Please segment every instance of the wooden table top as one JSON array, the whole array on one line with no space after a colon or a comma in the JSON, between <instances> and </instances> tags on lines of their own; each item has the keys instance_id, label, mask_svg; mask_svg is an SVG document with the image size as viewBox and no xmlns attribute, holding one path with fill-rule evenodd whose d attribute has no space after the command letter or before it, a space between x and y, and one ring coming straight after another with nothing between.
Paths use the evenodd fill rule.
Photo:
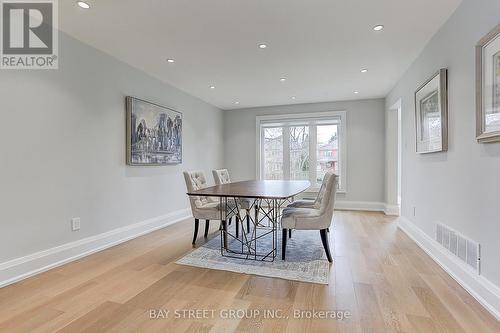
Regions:
<instances>
[{"instance_id":1,"label":"wooden table top","mask_svg":"<svg viewBox=\"0 0 500 333\"><path fill-rule=\"evenodd\" d=\"M187 195L219 197L240 197L266 199L285 199L296 195L304 191L310 187L310 181L296 181L274 180L250 180L246 181L236 182L204 188L204 189L188 192Z\"/></svg>"}]
</instances>

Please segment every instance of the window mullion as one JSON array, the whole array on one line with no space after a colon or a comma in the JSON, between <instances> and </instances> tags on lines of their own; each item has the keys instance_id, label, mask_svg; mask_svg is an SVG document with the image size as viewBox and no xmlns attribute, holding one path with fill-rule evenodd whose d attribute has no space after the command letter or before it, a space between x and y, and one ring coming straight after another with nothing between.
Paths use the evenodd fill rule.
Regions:
<instances>
[{"instance_id":1,"label":"window mullion","mask_svg":"<svg viewBox=\"0 0 500 333\"><path fill-rule=\"evenodd\" d=\"M284 180L290 180L290 128L288 125L283 127L283 176Z\"/></svg>"}]
</instances>

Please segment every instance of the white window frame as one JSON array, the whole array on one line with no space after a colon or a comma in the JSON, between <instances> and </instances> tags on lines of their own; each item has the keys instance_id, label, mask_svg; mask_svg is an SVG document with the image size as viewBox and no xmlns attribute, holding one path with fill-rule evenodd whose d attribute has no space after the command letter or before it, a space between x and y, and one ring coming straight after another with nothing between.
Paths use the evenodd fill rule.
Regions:
<instances>
[{"instance_id":1,"label":"white window frame","mask_svg":"<svg viewBox=\"0 0 500 333\"><path fill-rule=\"evenodd\" d=\"M263 154L263 146L261 145L263 141L263 132L261 129L263 124L272 122L283 123L283 140L285 146L285 140L289 140L287 133L289 133L288 129L290 124L296 122L310 122L324 119L327 120L335 119L340 122L339 129L339 147L340 151L338 156L340 171L340 187L337 192L340 193L347 193L347 115L346 111L328 111L324 112L303 113L271 115L256 116L256 179L262 180L263 172L261 162ZM316 126L310 127L309 140L310 151L316 150L317 139L316 130ZM289 165L290 155L289 149L283 149L283 157L284 165ZM308 191L318 191L319 189L315 179L310 179L312 186ZM310 165L316 166L316 154L312 154L311 157ZM289 176L290 169L286 167L283 171L285 179Z\"/></svg>"}]
</instances>

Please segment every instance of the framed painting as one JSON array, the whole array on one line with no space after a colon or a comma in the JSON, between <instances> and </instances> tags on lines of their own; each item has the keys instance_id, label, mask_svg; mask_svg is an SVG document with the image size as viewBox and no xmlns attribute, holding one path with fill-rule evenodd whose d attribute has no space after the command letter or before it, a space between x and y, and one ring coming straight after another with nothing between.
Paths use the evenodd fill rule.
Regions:
<instances>
[{"instance_id":1,"label":"framed painting","mask_svg":"<svg viewBox=\"0 0 500 333\"><path fill-rule=\"evenodd\" d=\"M126 135L127 164L134 166L157 166L182 163L182 113L176 111L165 107L136 98L128 96L126 99L126 112L127 116Z\"/></svg>"},{"instance_id":2,"label":"framed painting","mask_svg":"<svg viewBox=\"0 0 500 333\"><path fill-rule=\"evenodd\" d=\"M500 141L500 23L491 31L479 41L476 47L476 135L477 141L483 143Z\"/></svg>"},{"instance_id":3,"label":"framed painting","mask_svg":"<svg viewBox=\"0 0 500 333\"><path fill-rule=\"evenodd\" d=\"M415 108L416 130L416 153L427 153L447 151L448 147L448 121L447 117L448 113L447 90L447 69L441 69L417 89L415 93Z\"/></svg>"}]
</instances>

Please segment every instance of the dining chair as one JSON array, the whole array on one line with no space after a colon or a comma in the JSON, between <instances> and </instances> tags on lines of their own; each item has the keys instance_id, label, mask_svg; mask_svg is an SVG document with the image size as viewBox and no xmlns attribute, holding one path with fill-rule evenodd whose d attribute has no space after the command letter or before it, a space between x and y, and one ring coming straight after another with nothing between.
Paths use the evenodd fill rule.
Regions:
<instances>
[{"instance_id":1,"label":"dining chair","mask_svg":"<svg viewBox=\"0 0 500 333\"><path fill-rule=\"evenodd\" d=\"M313 208L317 209L320 207L325 191L326 184L330 175L333 173L331 172L327 172L324 176L320 188L316 197L314 200L310 200L304 199L300 200L296 200L288 205L287 207L304 208Z\"/></svg>"},{"instance_id":2,"label":"dining chair","mask_svg":"<svg viewBox=\"0 0 500 333\"><path fill-rule=\"evenodd\" d=\"M246 213L247 233L249 232L250 228L250 211L253 205L255 210L255 220L257 223L258 215L258 208L257 204L254 205L254 200L249 198L238 198L237 203L240 208L245 209ZM214 180L216 185L219 185L231 183L231 180L227 169L216 169L212 171ZM236 220L236 236L239 237L239 219L237 215Z\"/></svg>"},{"instance_id":3,"label":"dining chair","mask_svg":"<svg viewBox=\"0 0 500 333\"><path fill-rule=\"evenodd\" d=\"M296 200L288 205L286 206L288 207L303 208L310 208L319 209L322 200L324 195L327 181L329 177L334 172L327 172L324 176L319 190L317 195L315 199L313 200L304 199L300 200ZM291 237L292 230L290 228L289 233L289 237ZM329 228L328 227L327 232L329 232Z\"/></svg>"},{"instance_id":4,"label":"dining chair","mask_svg":"<svg viewBox=\"0 0 500 333\"><path fill-rule=\"evenodd\" d=\"M195 245L197 237L200 219L206 219L204 237L208 237L209 226L210 220L220 220L221 216L219 199L213 197L199 196L189 196L190 203L193 216L195 219L195 226L192 244ZM184 171L183 174L188 192L202 189L208 187L204 173L201 171ZM232 213L227 216L230 220L233 213ZM221 221L224 226L227 221Z\"/></svg>"},{"instance_id":5,"label":"dining chair","mask_svg":"<svg viewBox=\"0 0 500 333\"><path fill-rule=\"evenodd\" d=\"M323 246L329 262L333 262L330 251L327 230L331 225L333 216L336 190L337 188L338 176L332 172L328 172L325 176L326 180L323 194L317 208L311 207L287 207L283 210L281 222L282 228L282 260L285 260L286 254L287 234L287 230L319 230Z\"/></svg>"}]
</instances>

